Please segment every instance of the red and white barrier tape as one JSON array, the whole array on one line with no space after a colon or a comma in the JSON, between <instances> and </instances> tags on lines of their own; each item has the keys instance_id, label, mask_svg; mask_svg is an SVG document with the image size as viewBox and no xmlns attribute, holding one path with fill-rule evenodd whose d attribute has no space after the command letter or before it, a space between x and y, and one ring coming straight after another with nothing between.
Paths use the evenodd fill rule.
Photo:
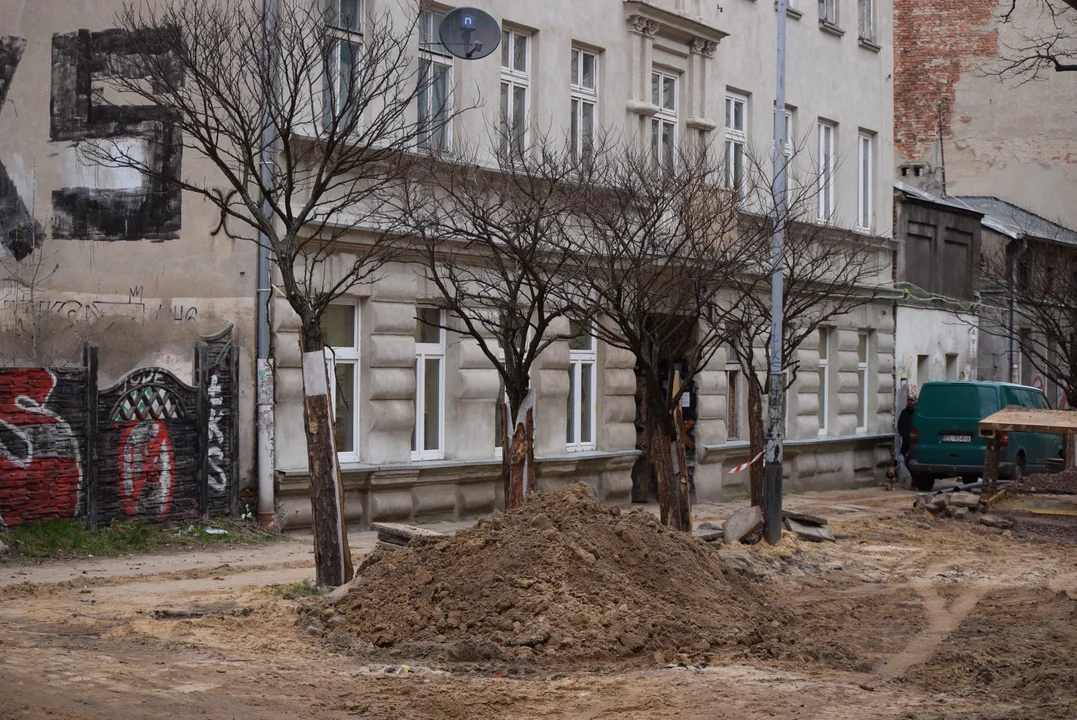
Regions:
<instances>
[{"instance_id":1,"label":"red and white barrier tape","mask_svg":"<svg viewBox=\"0 0 1077 720\"><path fill-rule=\"evenodd\" d=\"M740 472L746 469L751 465L758 461L763 455L763 452L761 452L750 461L737 466L727 471L727 474L732 474Z\"/></svg>"}]
</instances>

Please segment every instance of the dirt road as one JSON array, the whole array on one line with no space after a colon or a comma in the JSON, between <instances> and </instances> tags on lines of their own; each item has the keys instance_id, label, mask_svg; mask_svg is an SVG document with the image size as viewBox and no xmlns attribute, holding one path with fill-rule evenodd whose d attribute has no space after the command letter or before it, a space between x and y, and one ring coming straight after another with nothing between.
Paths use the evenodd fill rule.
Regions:
<instances>
[{"instance_id":1,"label":"dirt road","mask_svg":"<svg viewBox=\"0 0 1077 720\"><path fill-rule=\"evenodd\" d=\"M984 527L905 514L913 499L911 493L868 490L795 496L789 506L829 517L840 542L818 546L786 538L779 546L736 546L719 550L729 564L754 581L806 641L814 657L791 656L761 642L750 664L711 657L706 667L667 668L652 659L551 674L519 666L490 664L453 667L451 673L419 666L406 673L385 673L386 665L337 654L326 641L302 635L295 626L297 604L266 588L312 577L309 540L212 553L30 565L0 564L0 718L224 718L276 720L286 718L759 718L1068 718L1077 716L1077 556L1073 547L1020 540ZM730 507L698 506L697 519L722 517ZM351 538L356 554L372 547L372 535Z\"/></svg>"}]
</instances>

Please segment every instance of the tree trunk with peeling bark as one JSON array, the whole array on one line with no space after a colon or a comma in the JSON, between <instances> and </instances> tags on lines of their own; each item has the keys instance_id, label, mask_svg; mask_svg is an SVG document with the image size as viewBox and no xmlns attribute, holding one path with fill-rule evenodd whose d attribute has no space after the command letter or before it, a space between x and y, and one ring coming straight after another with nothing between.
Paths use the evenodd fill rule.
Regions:
<instances>
[{"instance_id":1,"label":"tree trunk with peeling bark","mask_svg":"<svg viewBox=\"0 0 1077 720\"><path fill-rule=\"evenodd\" d=\"M514 417L514 433L508 440L510 444L507 448L503 447L503 457L508 457L507 472L508 483L505 494L505 509L520 507L526 500L526 496L534 492L535 480L534 430L534 393L530 390Z\"/></svg>"},{"instance_id":2,"label":"tree trunk with peeling bark","mask_svg":"<svg viewBox=\"0 0 1077 720\"><path fill-rule=\"evenodd\" d=\"M754 378L749 377L748 388L749 455L749 460L753 459L764 450L765 438L765 431L762 410L762 400L761 391ZM764 466L762 462L753 462L749 467L750 497L750 505L762 507L763 501L764 475Z\"/></svg>"}]
</instances>

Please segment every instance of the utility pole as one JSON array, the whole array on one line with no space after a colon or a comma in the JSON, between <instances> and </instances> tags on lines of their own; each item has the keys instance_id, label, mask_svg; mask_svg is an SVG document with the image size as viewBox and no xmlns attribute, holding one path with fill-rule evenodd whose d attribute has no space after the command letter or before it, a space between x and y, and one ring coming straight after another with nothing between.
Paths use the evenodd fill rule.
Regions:
<instances>
[{"instance_id":1,"label":"utility pole","mask_svg":"<svg viewBox=\"0 0 1077 720\"><path fill-rule=\"evenodd\" d=\"M765 457L764 494L764 536L767 543L772 545L780 542L782 529L782 410L783 382L782 373L784 224L786 220L786 156L784 151L785 135L785 68L787 0L777 0L776 94L774 112L774 181L773 185L774 203L772 261L772 329L770 343L769 387Z\"/></svg>"}]
</instances>

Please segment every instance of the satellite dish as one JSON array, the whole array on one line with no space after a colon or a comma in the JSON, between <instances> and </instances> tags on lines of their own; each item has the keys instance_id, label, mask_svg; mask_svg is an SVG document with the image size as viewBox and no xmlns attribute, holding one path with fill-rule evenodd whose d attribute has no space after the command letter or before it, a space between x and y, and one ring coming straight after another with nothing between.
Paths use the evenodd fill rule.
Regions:
<instances>
[{"instance_id":1,"label":"satellite dish","mask_svg":"<svg viewBox=\"0 0 1077 720\"><path fill-rule=\"evenodd\" d=\"M501 30L496 20L484 11L474 8L465 7L455 9L446 14L441 23L439 33L441 42L450 54L463 59L474 60L484 58L496 50L501 40Z\"/></svg>"}]
</instances>

